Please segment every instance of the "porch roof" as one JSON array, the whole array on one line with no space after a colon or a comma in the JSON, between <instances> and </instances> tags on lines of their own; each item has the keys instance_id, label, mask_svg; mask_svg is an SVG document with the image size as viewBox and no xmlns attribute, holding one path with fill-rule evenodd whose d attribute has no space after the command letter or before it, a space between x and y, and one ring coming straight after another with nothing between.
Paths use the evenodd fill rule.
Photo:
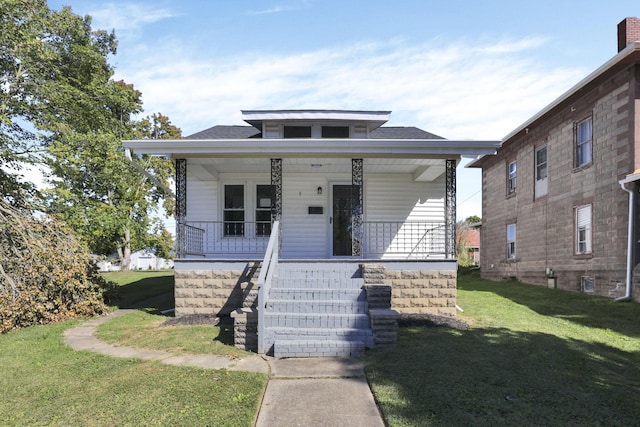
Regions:
<instances>
[{"instance_id":1,"label":"porch roof","mask_svg":"<svg viewBox=\"0 0 640 427\"><path fill-rule=\"evenodd\" d=\"M477 156L495 153L501 142L496 140L481 140L415 139L362 139L346 138L344 139L170 139L157 140L151 139L123 141L124 147L138 154L165 155L175 158L208 157L315 157L370 158L374 157L395 158L458 158L462 156Z\"/></svg>"}]
</instances>

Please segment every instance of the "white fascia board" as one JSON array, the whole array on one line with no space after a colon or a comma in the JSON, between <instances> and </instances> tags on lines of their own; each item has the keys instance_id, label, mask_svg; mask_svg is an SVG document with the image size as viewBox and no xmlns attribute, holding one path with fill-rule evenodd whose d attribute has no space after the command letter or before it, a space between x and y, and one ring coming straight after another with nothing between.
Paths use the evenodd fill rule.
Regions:
<instances>
[{"instance_id":1,"label":"white fascia board","mask_svg":"<svg viewBox=\"0 0 640 427\"><path fill-rule=\"evenodd\" d=\"M608 61L572 87L525 122L511 132L502 139L506 141L533 124L537 120L546 114L573 95L588 84L635 52L640 50L640 43L633 43L628 44L629 45Z\"/></svg>"},{"instance_id":2,"label":"white fascia board","mask_svg":"<svg viewBox=\"0 0 640 427\"><path fill-rule=\"evenodd\" d=\"M638 181L640 181L640 172L638 172L636 171L635 173L627 175L625 178L619 181L619 184L623 185L626 184Z\"/></svg>"},{"instance_id":3,"label":"white fascia board","mask_svg":"<svg viewBox=\"0 0 640 427\"><path fill-rule=\"evenodd\" d=\"M245 139L155 140L123 140L124 147L140 154L161 155L169 155L174 158L185 157L236 157L241 156L264 157L362 157L417 158L448 158L473 155L494 154L500 145L500 141L486 141L427 139L388 140L384 139Z\"/></svg>"},{"instance_id":4,"label":"white fascia board","mask_svg":"<svg viewBox=\"0 0 640 427\"><path fill-rule=\"evenodd\" d=\"M300 120L329 120L352 121L381 121L385 122L389 120L391 111L360 111L338 110L241 110L243 120L247 122L268 120L273 121Z\"/></svg>"}]
</instances>

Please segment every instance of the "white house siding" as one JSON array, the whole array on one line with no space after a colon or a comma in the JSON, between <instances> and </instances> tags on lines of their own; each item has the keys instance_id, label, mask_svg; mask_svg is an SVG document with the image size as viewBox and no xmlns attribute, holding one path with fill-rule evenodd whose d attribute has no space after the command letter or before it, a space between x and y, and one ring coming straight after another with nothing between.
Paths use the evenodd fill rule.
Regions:
<instances>
[{"instance_id":1,"label":"white house siding","mask_svg":"<svg viewBox=\"0 0 640 427\"><path fill-rule=\"evenodd\" d=\"M378 175L365 175L365 221L402 221L406 220L435 222L444 220L445 181L443 176L431 182L414 181L411 174L383 174Z\"/></svg>"},{"instance_id":2,"label":"white house siding","mask_svg":"<svg viewBox=\"0 0 640 427\"><path fill-rule=\"evenodd\" d=\"M188 177L187 184L187 221L218 221L218 215L217 198L218 196L218 181L199 181Z\"/></svg>"},{"instance_id":3,"label":"white house siding","mask_svg":"<svg viewBox=\"0 0 640 427\"><path fill-rule=\"evenodd\" d=\"M409 256L422 257L425 252L432 253L431 257L437 257L444 252L443 226L435 232L431 231L434 223L444 223L444 210L445 188L444 176L430 182L414 181L412 174L365 175L365 254L373 257L380 256L387 259ZM395 224L405 221L409 222L403 225Z\"/></svg>"}]
</instances>

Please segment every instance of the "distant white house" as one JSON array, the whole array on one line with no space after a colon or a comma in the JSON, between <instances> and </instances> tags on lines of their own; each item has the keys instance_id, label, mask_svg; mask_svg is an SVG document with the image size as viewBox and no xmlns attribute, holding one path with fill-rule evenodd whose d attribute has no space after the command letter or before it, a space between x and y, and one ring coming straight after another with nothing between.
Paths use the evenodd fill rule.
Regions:
<instances>
[{"instance_id":1,"label":"distant white house","mask_svg":"<svg viewBox=\"0 0 640 427\"><path fill-rule=\"evenodd\" d=\"M154 270L171 269L174 267L173 260L170 260L156 256L153 252L148 249L144 249L133 252L131 255L131 259L130 270ZM118 258L114 255L104 259L96 260L96 264L100 272L120 271L121 267Z\"/></svg>"},{"instance_id":2,"label":"distant white house","mask_svg":"<svg viewBox=\"0 0 640 427\"><path fill-rule=\"evenodd\" d=\"M131 255L131 259L130 270L154 270L169 269L173 268L173 261L156 256L153 252L148 249L144 249L133 252Z\"/></svg>"}]
</instances>

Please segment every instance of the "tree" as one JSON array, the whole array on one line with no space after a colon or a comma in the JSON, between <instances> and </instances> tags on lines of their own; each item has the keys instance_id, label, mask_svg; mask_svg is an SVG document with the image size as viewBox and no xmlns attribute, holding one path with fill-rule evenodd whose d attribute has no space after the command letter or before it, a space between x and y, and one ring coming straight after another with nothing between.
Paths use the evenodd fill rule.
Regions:
<instances>
[{"instance_id":1,"label":"tree","mask_svg":"<svg viewBox=\"0 0 640 427\"><path fill-rule=\"evenodd\" d=\"M1 0L0 11L0 110L0 164L11 169L0 169L0 188L3 198L15 204L24 204L34 187L20 182L20 170L25 163L34 162L51 131L64 129L69 121L89 121L101 107L95 102L96 88L94 83L112 72L106 59L109 54L116 54L115 34L102 31L92 31L90 26L91 18L74 15L69 7L56 11L49 10L45 0Z\"/></svg>"},{"instance_id":2,"label":"tree","mask_svg":"<svg viewBox=\"0 0 640 427\"><path fill-rule=\"evenodd\" d=\"M172 213L173 207L172 202L155 183L145 177L127 161L121 141L122 135L105 129L89 134L72 133L63 135L50 146L52 178L50 183L54 186L48 193L52 212L76 229L93 253L107 255L117 251L124 271L129 268L131 251L147 247L157 248L166 254L170 252L171 241L167 237L163 225L153 221L153 215L159 202L165 200L164 207L168 214ZM180 138L180 130L171 124L166 116L157 113L138 122L128 122L127 137L142 137L159 136L163 138ZM173 166L169 160L150 156L132 158L167 186L173 173Z\"/></svg>"},{"instance_id":3,"label":"tree","mask_svg":"<svg viewBox=\"0 0 640 427\"><path fill-rule=\"evenodd\" d=\"M114 291L114 285L107 282L97 273L97 269L86 250L76 239L68 227L52 218L42 216L37 218L27 210L16 208L0 199L0 333L21 327L52 322L74 317L101 314L106 310L104 298Z\"/></svg>"},{"instance_id":4,"label":"tree","mask_svg":"<svg viewBox=\"0 0 640 427\"><path fill-rule=\"evenodd\" d=\"M478 224L482 222L482 220L479 216L473 215L466 218L465 222L468 224Z\"/></svg>"},{"instance_id":5,"label":"tree","mask_svg":"<svg viewBox=\"0 0 640 427\"><path fill-rule=\"evenodd\" d=\"M474 260L469 255L469 234L471 229L470 225L480 223L482 218L474 215L463 221L458 221L456 225L456 245L458 264L464 267L475 265Z\"/></svg>"}]
</instances>

